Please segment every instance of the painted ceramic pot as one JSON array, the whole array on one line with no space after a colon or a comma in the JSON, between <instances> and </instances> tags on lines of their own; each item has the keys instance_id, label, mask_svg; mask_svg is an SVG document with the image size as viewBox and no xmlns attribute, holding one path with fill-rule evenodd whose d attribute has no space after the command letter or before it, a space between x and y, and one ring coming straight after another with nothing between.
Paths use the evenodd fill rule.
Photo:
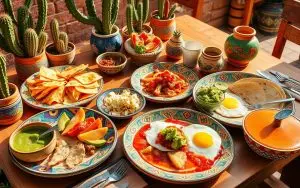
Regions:
<instances>
[{"instance_id":1,"label":"painted ceramic pot","mask_svg":"<svg viewBox=\"0 0 300 188\"><path fill-rule=\"evenodd\" d=\"M166 47L166 53L169 58L177 60L181 59L183 56L183 51L182 46L184 45L184 41L181 36L177 37L174 36L167 42Z\"/></svg>"},{"instance_id":2,"label":"painted ceramic pot","mask_svg":"<svg viewBox=\"0 0 300 188\"><path fill-rule=\"evenodd\" d=\"M49 65L47 57L45 53L46 52L44 52L39 55L31 58L27 58L19 57L15 56L15 65L18 76L19 79L23 81L33 74L39 71L42 66L47 67L49 67Z\"/></svg>"},{"instance_id":3,"label":"painted ceramic pot","mask_svg":"<svg viewBox=\"0 0 300 188\"><path fill-rule=\"evenodd\" d=\"M12 124L16 122L22 117L23 113L23 106L21 97L18 89L16 85L11 83L9 83L10 90L12 94L12 95L6 98L2 99L0 99L0 125L8 125Z\"/></svg>"},{"instance_id":4,"label":"painted ceramic pot","mask_svg":"<svg viewBox=\"0 0 300 188\"><path fill-rule=\"evenodd\" d=\"M127 31L127 26L124 26L122 29L122 38L124 43L127 39L131 38L130 37ZM147 33L148 34L152 34L153 32L152 28L149 26L145 24L142 26L142 31Z\"/></svg>"},{"instance_id":5,"label":"painted ceramic pot","mask_svg":"<svg viewBox=\"0 0 300 188\"><path fill-rule=\"evenodd\" d=\"M96 33L94 27L92 30L91 39L90 37L90 42L92 49L97 55L106 52L111 52L120 51L122 44L122 38L119 29L115 24L113 27L113 33L109 35L101 35Z\"/></svg>"},{"instance_id":6,"label":"painted ceramic pot","mask_svg":"<svg viewBox=\"0 0 300 188\"><path fill-rule=\"evenodd\" d=\"M198 64L200 68L201 71L205 73L211 73L221 71L224 66L224 60L222 56L222 50L216 47L206 47L201 54L198 60Z\"/></svg>"},{"instance_id":7,"label":"painted ceramic pot","mask_svg":"<svg viewBox=\"0 0 300 188\"><path fill-rule=\"evenodd\" d=\"M76 52L76 48L74 44L70 42L69 41L69 46L72 50L67 53L63 54L55 54L51 53L51 50L54 49L54 44L52 43L48 45L47 44L46 50L46 54L48 59L51 66L57 66L68 65L72 64L75 57Z\"/></svg>"},{"instance_id":8,"label":"painted ceramic pot","mask_svg":"<svg viewBox=\"0 0 300 188\"><path fill-rule=\"evenodd\" d=\"M152 27L154 35L158 36L161 40L165 41L170 39L172 37L173 33L176 29L176 25L175 16L174 16L170 19L166 20L162 20L155 18L155 15L159 12L156 10L151 13L150 26Z\"/></svg>"},{"instance_id":9,"label":"painted ceramic pot","mask_svg":"<svg viewBox=\"0 0 300 188\"><path fill-rule=\"evenodd\" d=\"M259 48L259 42L257 38L255 36L257 31L253 28L248 26L238 26L234 28L233 33L227 39L225 43L224 49L228 59L228 63L236 67L246 67L249 63L251 60L255 58L258 52Z\"/></svg>"},{"instance_id":10,"label":"painted ceramic pot","mask_svg":"<svg viewBox=\"0 0 300 188\"><path fill-rule=\"evenodd\" d=\"M268 34L276 34L278 31L281 20L281 16L283 11L283 3L281 2L273 3L275 2L265 2L256 12L256 19L259 30L263 33Z\"/></svg>"}]
</instances>

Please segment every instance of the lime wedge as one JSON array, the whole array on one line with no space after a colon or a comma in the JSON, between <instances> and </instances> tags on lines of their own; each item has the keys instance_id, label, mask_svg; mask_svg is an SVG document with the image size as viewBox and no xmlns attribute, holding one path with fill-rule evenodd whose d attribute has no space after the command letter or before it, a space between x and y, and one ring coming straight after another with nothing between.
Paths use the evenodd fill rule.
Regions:
<instances>
[{"instance_id":1,"label":"lime wedge","mask_svg":"<svg viewBox=\"0 0 300 188\"><path fill-rule=\"evenodd\" d=\"M69 123L70 119L66 113L64 112L60 117L58 121L58 129L61 133L65 128L68 123Z\"/></svg>"},{"instance_id":2,"label":"lime wedge","mask_svg":"<svg viewBox=\"0 0 300 188\"><path fill-rule=\"evenodd\" d=\"M106 140L105 139L101 139L99 140L85 140L84 142L87 144L94 145L95 147L99 147L103 146L106 142Z\"/></svg>"},{"instance_id":3,"label":"lime wedge","mask_svg":"<svg viewBox=\"0 0 300 188\"><path fill-rule=\"evenodd\" d=\"M215 87L223 91L226 91L228 88L228 84L223 82L215 82L214 85Z\"/></svg>"}]
</instances>

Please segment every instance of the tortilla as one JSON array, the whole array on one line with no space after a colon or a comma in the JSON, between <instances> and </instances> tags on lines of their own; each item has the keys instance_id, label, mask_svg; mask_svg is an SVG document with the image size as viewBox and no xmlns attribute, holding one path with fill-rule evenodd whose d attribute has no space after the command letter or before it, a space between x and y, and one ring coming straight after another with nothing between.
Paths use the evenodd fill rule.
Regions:
<instances>
[{"instance_id":1,"label":"tortilla","mask_svg":"<svg viewBox=\"0 0 300 188\"><path fill-rule=\"evenodd\" d=\"M66 141L62 140L58 140L60 141L57 141L57 145L54 152L51 157L50 161L48 162L47 166L50 167L54 166L65 160L68 156L70 152L70 150L69 146Z\"/></svg>"},{"instance_id":2,"label":"tortilla","mask_svg":"<svg viewBox=\"0 0 300 188\"><path fill-rule=\"evenodd\" d=\"M40 80L47 81L51 80L55 80L59 81L63 80L62 78L58 78L57 76L57 72L54 70L49 68L43 67L41 67L39 72Z\"/></svg>"},{"instance_id":3,"label":"tortilla","mask_svg":"<svg viewBox=\"0 0 300 188\"><path fill-rule=\"evenodd\" d=\"M88 66L89 65L81 64L81 65L67 69L63 71L59 74L57 75L66 79L68 79L75 76L76 75L83 72Z\"/></svg>"},{"instance_id":4,"label":"tortilla","mask_svg":"<svg viewBox=\"0 0 300 188\"><path fill-rule=\"evenodd\" d=\"M70 152L65 162L67 166L69 169L74 168L74 167L82 162L85 156L85 148L83 143L79 142L75 143L77 144L71 146Z\"/></svg>"},{"instance_id":5,"label":"tortilla","mask_svg":"<svg viewBox=\"0 0 300 188\"><path fill-rule=\"evenodd\" d=\"M75 91L76 90L81 93L88 94L97 94L98 92L98 88L91 88L93 89L86 88L79 86L80 87L75 87Z\"/></svg>"},{"instance_id":6,"label":"tortilla","mask_svg":"<svg viewBox=\"0 0 300 188\"><path fill-rule=\"evenodd\" d=\"M29 89L31 96L34 97L43 91L43 89L35 89L33 90Z\"/></svg>"},{"instance_id":7,"label":"tortilla","mask_svg":"<svg viewBox=\"0 0 300 188\"><path fill-rule=\"evenodd\" d=\"M95 82L103 78L98 74L94 72L86 72L88 73L84 73L76 76L74 78L81 83L85 85L87 85Z\"/></svg>"},{"instance_id":8,"label":"tortilla","mask_svg":"<svg viewBox=\"0 0 300 188\"><path fill-rule=\"evenodd\" d=\"M69 87L68 86L67 91L68 92L70 93L67 93L70 98L72 100L76 102L77 101L78 101L80 95L80 91L79 93L74 87Z\"/></svg>"},{"instance_id":9,"label":"tortilla","mask_svg":"<svg viewBox=\"0 0 300 188\"><path fill-rule=\"evenodd\" d=\"M54 103L62 103L64 99L64 88L65 88L64 86L60 86L60 87L52 91L51 94L46 97L42 102L43 103L50 105L52 105Z\"/></svg>"},{"instance_id":10,"label":"tortilla","mask_svg":"<svg viewBox=\"0 0 300 188\"><path fill-rule=\"evenodd\" d=\"M50 92L54 89L58 87L50 87L46 89L45 89L39 94L34 98L37 100L39 100L43 98L47 95L51 93Z\"/></svg>"},{"instance_id":11,"label":"tortilla","mask_svg":"<svg viewBox=\"0 0 300 188\"><path fill-rule=\"evenodd\" d=\"M78 80L74 79L70 79L70 80L66 85L66 87L70 87L81 86L85 88L90 88L88 89L96 88L100 87L100 85L97 81L87 85L85 85L79 82Z\"/></svg>"}]
</instances>

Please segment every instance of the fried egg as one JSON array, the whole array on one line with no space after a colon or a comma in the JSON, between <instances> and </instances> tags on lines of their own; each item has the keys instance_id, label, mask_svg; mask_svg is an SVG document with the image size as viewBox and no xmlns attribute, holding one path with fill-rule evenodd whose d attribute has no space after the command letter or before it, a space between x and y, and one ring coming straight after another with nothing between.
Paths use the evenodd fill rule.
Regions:
<instances>
[{"instance_id":1,"label":"fried egg","mask_svg":"<svg viewBox=\"0 0 300 188\"><path fill-rule=\"evenodd\" d=\"M147 142L153 147L161 151L173 151L165 147L158 143L156 143L156 138L157 140L158 135L161 131L161 130L165 129L165 128L170 126L174 126L180 129L182 128L182 126L177 124L166 122L161 121L157 121L150 123L150 129L145 132Z\"/></svg>"},{"instance_id":2,"label":"fried egg","mask_svg":"<svg viewBox=\"0 0 300 188\"><path fill-rule=\"evenodd\" d=\"M182 130L185 135L187 139L188 147L188 151L192 152L198 155L200 155L212 160L217 156L221 148L221 138L217 132L211 128L210 127L198 124L193 124L182 128Z\"/></svg>"},{"instance_id":3,"label":"fried egg","mask_svg":"<svg viewBox=\"0 0 300 188\"><path fill-rule=\"evenodd\" d=\"M224 117L233 118L242 117L246 115L248 111L248 109L244 106L245 102L239 97L233 94L225 93L225 99L221 102L220 106L215 109L215 111L219 114Z\"/></svg>"}]
</instances>

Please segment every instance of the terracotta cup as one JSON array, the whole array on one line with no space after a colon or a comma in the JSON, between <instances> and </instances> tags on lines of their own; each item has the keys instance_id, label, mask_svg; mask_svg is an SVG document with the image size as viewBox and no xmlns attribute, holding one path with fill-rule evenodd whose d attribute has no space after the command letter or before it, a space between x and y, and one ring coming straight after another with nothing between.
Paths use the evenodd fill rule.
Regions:
<instances>
[{"instance_id":1,"label":"terracotta cup","mask_svg":"<svg viewBox=\"0 0 300 188\"><path fill-rule=\"evenodd\" d=\"M200 68L201 71L205 73L211 73L219 71L224 67L224 61L222 55L222 50L216 47L205 47L198 60L198 64Z\"/></svg>"},{"instance_id":2,"label":"terracotta cup","mask_svg":"<svg viewBox=\"0 0 300 188\"><path fill-rule=\"evenodd\" d=\"M176 29L176 25L175 16L174 16L170 19L166 20L162 20L155 18L155 15L159 12L156 10L151 13L150 26L152 27L154 35L158 36L161 40L165 41L170 39L172 37L173 33Z\"/></svg>"},{"instance_id":3,"label":"terracotta cup","mask_svg":"<svg viewBox=\"0 0 300 188\"><path fill-rule=\"evenodd\" d=\"M74 44L70 42L69 41L69 46L72 50L70 52L63 54L51 54L49 51L50 48L54 48L54 44L52 43L48 45L47 44L46 50L46 54L48 59L51 66L57 66L68 65L72 64L75 57L76 52L76 48Z\"/></svg>"}]
</instances>

